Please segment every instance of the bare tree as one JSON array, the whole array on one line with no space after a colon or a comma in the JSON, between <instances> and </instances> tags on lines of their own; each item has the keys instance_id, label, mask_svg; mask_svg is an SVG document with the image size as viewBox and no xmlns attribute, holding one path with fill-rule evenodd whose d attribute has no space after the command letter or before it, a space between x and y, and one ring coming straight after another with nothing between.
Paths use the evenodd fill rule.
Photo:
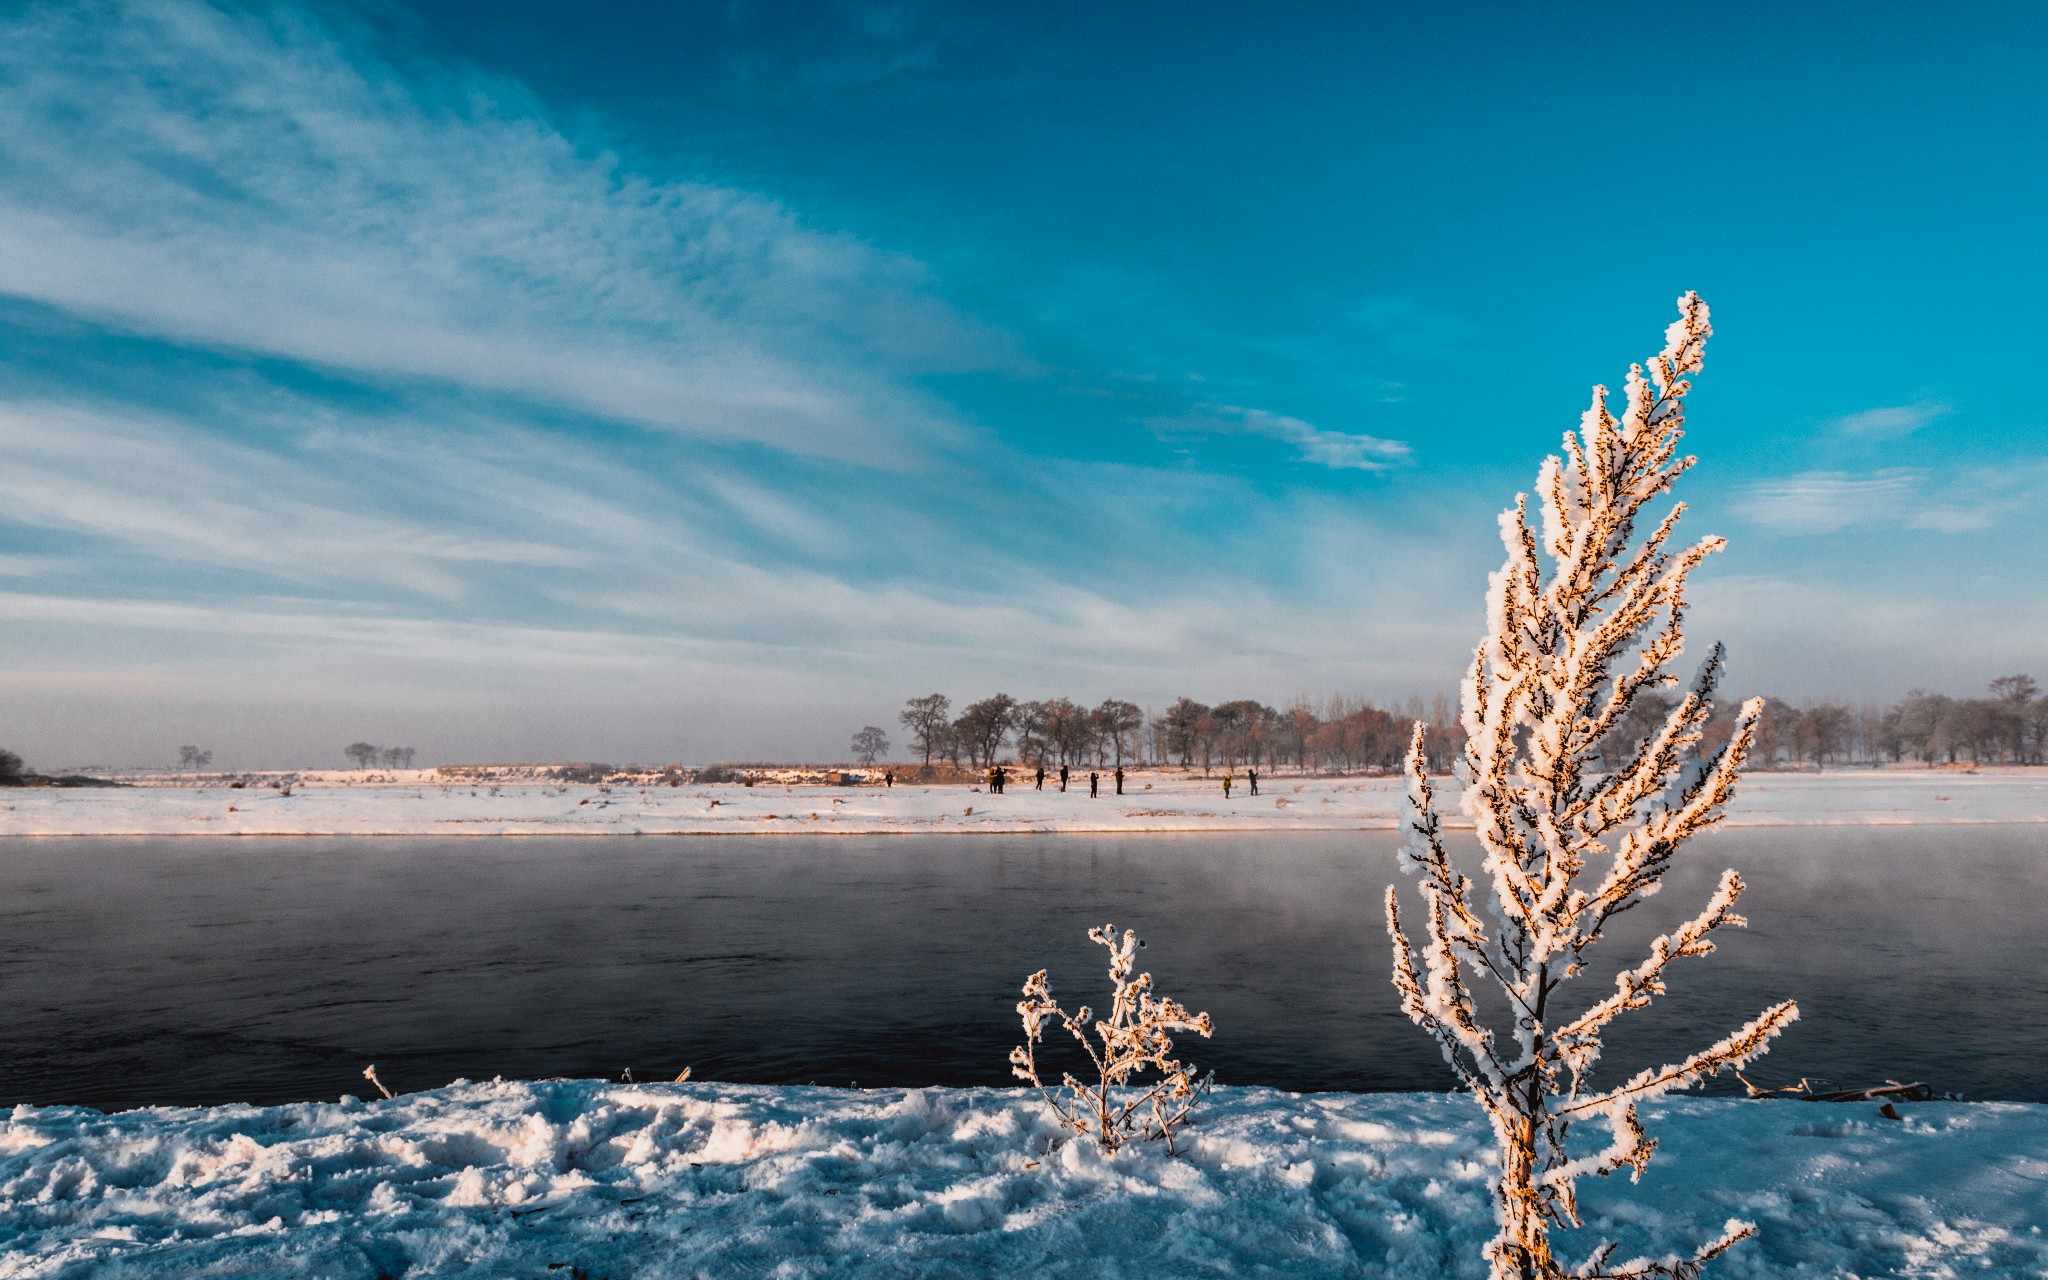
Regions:
<instances>
[{"instance_id":1,"label":"bare tree","mask_svg":"<svg viewBox=\"0 0 2048 1280\"><path fill-rule=\"evenodd\" d=\"M352 761L357 769L368 769L380 758L381 752L379 746L363 741L359 741L344 748L344 755Z\"/></svg>"},{"instance_id":2,"label":"bare tree","mask_svg":"<svg viewBox=\"0 0 2048 1280\"><path fill-rule=\"evenodd\" d=\"M1201 745L1202 726L1209 713L1209 707L1186 697L1180 697L1162 716L1166 754L1179 756L1184 767L1190 766L1194 755Z\"/></svg>"},{"instance_id":3,"label":"bare tree","mask_svg":"<svg viewBox=\"0 0 2048 1280\"><path fill-rule=\"evenodd\" d=\"M1107 699L1092 712L1099 741L1108 743L1113 749L1115 767L1122 767L1127 753L1137 747L1137 736L1144 726L1145 715L1136 704L1124 700Z\"/></svg>"},{"instance_id":4,"label":"bare tree","mask_svg":"<svg viewBox=\"0 0 2048 1280\"><path fill-rule=\"evenodd\" d=\"M889 750L890 742L881 727L869 725L864 727L852 736L851 746L856 758L863 764L872 765Z\"/></svg>"},{"instance_id":5,"label":"bare tree","mask_svg":"<svg viewBox=\"0 0 2048 1280\"><path fill-rule=\"evenodd\" d=\"M1598 768L1596 748L1643 692L1677 684L1666 668L1682 654L1685 579L1722 541L1710 538L1679 552L1670 545L1683 506L1668 512L1639 543L1635 521L1694 461L1676 454L1688 382L1709 331L1705 305L1689 293L1646 380L1639 365L1629 372L1624 416L1610 415L1605 387L1540 475L1541 533L1528 524L1526 496L1500 522L1507 558L1488 595L1489 628L1462 688L1468 779L1461 806L1474 821L1492 897L1489 909L1474 902L1475 883L1451 863L1424 763L1424 727L1418 722L1409 756L1410 808L1402 870L1421 873L1426 929L1420 964L1403 928L1393 887L1386 894L1387 927L1394 943L1394 982L1408 1016L1429 1032L1493 1122L1500 1167L1494 1184L1498 1233L1485 1250L1494 1280L1559 1280L1568 1274L1552 1255L1551 1230L1578 1225L1575 1179L1648 1166L1654 1147L1638 1121L1637 1103L1747 1062L1798 1015L1795 1004L1782 1002L1710 1048L1597 1093L1589 1088L1606 1024L1664 992L1664 970L1675 957L1708 955L1716 927L1745 923L1731 911L1743 884L1731 869L1701 913L1653 942L1647 960L1621 971L1611 994L1576 1012L1562 1008L1560 986L1576 975L1609 921L1654 894L1682 843L1720 819L1753 737L1759 702L1748 703L1727 746L1704 758L1698 750L1723 665L1716 645L1659 732L1611 770ZM1720 1236L1689 1257L1608 1267L1615 1246L1600 1245L1575 1277L1687 1277L1756 1228L1732 1220ZM1483 975L1499 987L1511 1012L1512 1047L1482 1023L1473 983ZM1574 1158L1567 1150L1568 1131L1579 1120L1599 1120L1612 1138L1606 1149ZM1589 865L1604 863L1594 883L1580 882Z\"/></svg>"},{"instance_id":6,"label":"bare tree","mask_svg":"<svg viewBox=\"0 0 2048 1280\"><path fill-rule=\"evenodd\" d=\"M1089 711L1068 699L1059 698L1046 701L1046 733L1063 764L1083 763L1094 749L1097 739L1097 727Z\"/></svg>"},{"instance_id":7,"label":"bare tree","mask_svg":"<svg viewBox=\"0 0 2048 1280\"><path fill-rule=\"evenodd\" d=\"M954 723L952 730L972 763L993 764L1011 727L1017 703L1015 699L1006 694L999 693L970 705Z\"/></svg>"},{"instance_id":8,"label":"bare tree","mask_svg":"<svg viewBox=\"0 0 2048 1280\"><path fill-rule=\"evenodd\" d=\"M1013 730L1017 754L1020 761L1043 763L1050 756L1051 744L1046 734L1046 704L1041 701L1021 701L1013 711Z\"/></svg>"},{"instance_id":9,"label":"bare tree","mask_svg":"<svg viewBox=\"0 0 2048 1280\"><path fill-rule=\"evenodd\" d=\"M1914 688L1897 707L1898 719L1897 731L1903 747L1925 763L1931 764L1950 747L1950 735L1947 731L1947 723L1955 701L1945 696Z\"/></svg>"},{"instance_id":10,"label":"bare tree","mask_svg":"<svg viewBox=\"0 0 2048 1280\"><path fill-rule=\"evenodd\" d=\"M180 769L205 770L211 764L213 753L191 745L180 746Z\"/></svg>"},{"instance_id":11,"label":"bare tree","mask_svg":"<svg viewBox=\"0 0 2048 1280\"><path fill-rule=\"evenodd\" d=\"M1284 738L1287 748L1293 756L1297 768L1305 768L1308 762L1310 740L1318 725L1317 717L1313 708L1306 698L1298 696L1283 712Z\"/></svg>"},{"instance_id":12,"label":"bare tree","mask_svg":"<svg viewBox=\"0 0 2048 1280\"><path fill-rule=\"evenodd\" d=\"M1846 755L1854 715L1848 707L1831 701L1810 704L1800 714L1799 737L1805 754L1818 766Z\"/></svg>"},{"instance_id":13,"label":"bare tree","mask_svg":"<svg viewBox=\"0 0 2048 1280\"><path fill-rule=\"evenodd\" d=\"M1226 764L1255 761L1266 738L1266 722L1274 713L1255 700L1241 699L1221 703L1210 711L1209 720L1214 738L1214 749L1223 759Z\"/></svg>"},{"instance_id":14,"label":"bare tree","mask_svg":"<svg viewBox=\"0 0 2048 1280\"><path fill-rule=\"evenodd\" d=\"M26 769L22 756L10 750L0 748L0 781L9 782L18 781L26 775Z\"/></svg>"},{"instance_id":15,"label":"bare tree","mask_svg":"<svg viewBox=\"0 0 2048 1280\"><path fill-rule=\"evenodd\" d=\"M1776 763L1781 755L1796 761L1798 757L1797 742L1800 714L1790 703L1775 697L1763 698L1761 711L1753 730L1753 739L1750 754L1755 762L1766 767Z\"/></svg>"},{"instance_id":16,"label":"bare tree","mask_svg":"<svg viewBox=\"0 0 2048 1280\"><path fill-rule=\"evenodd\" d=\"M2038 763L2037 749L2042 718L2037 712L2038 684L2030 675L2021 673L1997 678L1991 681L1989 687L1991 693L2005 711L2015 761L2021 763Z\"/></svg>"},{"instance_id":17,"label":"bare tree","mask_svg":"<svg viewBox=\"0 0 2048 1280\"><path fill-rule=\"evenodd\" d=\"M2021 673L1997 678L1990 682L1989 689L1994 697L2001 701L2023 707L2040 693L2038 683L2029 675Z\"/></svg>"},{"instance_id":18,"label":"bare tree","mask_svg":"<svg viewBox=\"0 0 2048 1280\"><path fill-rule=\"evenodd\" d=\"M897 719L911 735L911 748L922 754L925 766L928 770L934 756L946 751L946 740L950 724L950 700L942 694L935 694L910 699Z\"/></svg>"}]
</instances>

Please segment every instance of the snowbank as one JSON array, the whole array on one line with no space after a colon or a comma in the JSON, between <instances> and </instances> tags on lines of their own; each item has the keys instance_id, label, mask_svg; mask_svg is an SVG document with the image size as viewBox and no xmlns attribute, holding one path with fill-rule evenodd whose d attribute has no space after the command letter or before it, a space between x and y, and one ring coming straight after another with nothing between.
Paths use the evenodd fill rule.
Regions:
<instances>
[{"instance_id":1,"label":"snowbank","mask_svg":"<svg viewBox=\"0 0 2048 1280\"><path fill-rule=\"evenodd\" d=\"M1134 777L1125 796L1088 797L1085 781L1065 794L1019 787L999 796L961 786L838 787L702 785L642 788L551 783L448 783L424 771L387 782L339 774L299 780L289 795L269 786L150 785L116 789L0 791L0 835L392 835L913 833L1392 829L1399 821L1402 782L1396 778L1264 778L1261 796L1222 797L1220 780L1153 772ZM2048 769L1976 772L1910 770L1752 775L1744 779L1727 822L1736 826L2048 823Z\"/></svg>"},{"instance_id":2,"label":"snowbank","mask_svg":"<svg viewBox=\"0 0 2048 1280\"><path fill-rule=\"evenodd\" d=\"M257 1275L378 1276L1190 1276L1481 1276L1476 1249L1491 1234L1484 1121L1467 1099L1432 1095L1295 1095L1260 1089L1220 1089L1179 1160L1152 1145L1104 1162L1087 1143L1055 1143L1034 1095L1004 1090L876 1091L569 1082L459 1084L386 1102L123 1112L16 1108L0 1135L0 1277ZM1643 1184L1597 1182L1587 1188L1588 1227L1662 1253L1740 1215L1761 1223L1762 1239L1740 1246L1715 1273L1730 1277L2048 1275L2048 1106L1922 1103L1890 1122L1868 1106L1682 1099L1648 1109L1665 1144Z\"/></svg>"}]
</instances>

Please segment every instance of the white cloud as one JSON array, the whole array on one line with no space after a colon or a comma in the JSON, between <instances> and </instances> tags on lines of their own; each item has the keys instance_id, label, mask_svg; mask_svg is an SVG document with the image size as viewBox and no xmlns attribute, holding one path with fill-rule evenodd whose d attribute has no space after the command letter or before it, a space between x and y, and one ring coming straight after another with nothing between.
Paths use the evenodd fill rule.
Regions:
<instances>
[{"instance_id":1,"label":"white cloud","mask_svg":"<svg viewBox=\"0 0 2048 1280\"><path fill-rule=\"evenodd\" d=\"M1874 408L1836 418L1827 425L1838 434L1848 438L1874 440L1902 438L1951 411L1950 406L1934 403L1923 402L1910 405Z\"/></svg>"},{"instance_id":2,"label":"white cloud","mask_svg":"<svg viewBox=\"0 0 2048 1280\"><path fill-rule=\"evenodd\" d=\"M1294 446L1299 459L1335 469L1354 469L1376 472L1385 471L1408 461L1412 451L1406 443L1365 434L1326 430L1300 419L1263 410L1232 405L1210 406L1221 419L1234 423L1238 430L1279 440Z\"/></svg>"},{"instance_id":3,"label":"white cloud","mask_svg":"<svg viewBox=\"0 0 2048 1280\"><path fill-rule=\"evenodd\" d=\"M380 377L429 378L696 435L763 442L796 452L913 466L924 443L959 432L947 406L914 390L907 374L1009 361L1004 343L929 296L921 266L809 226L773 200L703 182L647 180L556 130L520 88L467 71L399 75L300 19L230 15L184 0L134 0L109 7L41 6L0 27L0 291L177 341L268 353Z\"/></svg>"},{"instance_id":4,"label":"white cloud","mask_svg":"<svg viewBox=\"0 0 2048 1280\"><path fill-rule=\"evenodd\" d=\"M241 570L301 585L378 582L442 598L463 594L460 566L481 564L535 568L574 566L576 552L514 533L494 538L479 525L427 520L389 509L364 485L320 464L328 459L298 459L220 440L170 418L129 416L46 402L0 403L0 445L11 461L0 472L0 508L12 522L81 534L155 561ZM430 447L421 445L406 464L416 472ZM475 478L488 482L490 467L476 467Z\"/></svg>"},{"instance_id":5,"label":"white cloud","mask_svg":"<svg viewBox=\"0 0 2048 1280\"><path fill-rule=\"evenodd\" d=\"M1409 606L1386 618L1361 612L1401 596L1401 584L1358 579L1429 559L1422 535L1395 539L1335 501L1261 499L1225 478L1040 460L1036 477L1011 481L1016 508L967 529L933 521L928 497L902 476L841 502L842 472L828 467L823 489L770 483L707 451L681 476L654 475L625 460L507 422L353 416L251 387L211 398L205 422L124 406L0 400L0 533L29 524L65 550L53 570L0 599L15 658L0 680L15 705L100 691L93 716L49 703L40 751L79 759L123 755L104 741L143 731L117 704L140 693L189 703L202 721L238 706L378 706L471 744L488 707L529 724L529 754L584 708L639 754L712 758L741 748L710 706L831 752L844 735L834 716L874 720L916 685L1029 694L1268 696L1360 686L1431 689L1450 680L1464 635L1441 632L1425 573ZM1304 574L1307 590L1255 585L1270 575L1201 546L1157 546L1158 525L1227 510L1251 555ZM1011 545L1020 528L1048 521L1074 528L1050 555ZM847 574L828 560L839 543L875 552L884 569ZM246 742L289 740L292 726L243 727ZM1352 548L1404 546L1362 570ZM1375 634L1387 639L1366 669L1354 657ZM1099 507L1087 484L1123 494L1121 504ZM314 431L279 429L300 416L318 418Z\"/></svg>"},{"instance_id":6,"label":"white cloud","mask_svg":"<svg viewBox=\"0 0 2048 1280\"><path fill-rule=\"evenodd\" d=\"M2030 510L2038 510L2040 493L2048 479L2048 465L2024 463L1997 468L1975 467L1949 472L1903 467L1864 473L1820 470L1750 484L1737 491L1737 511L1752 523L1786 535L1830 534L1853 529L1895 528L1959 534L1992 529Z\"/></svg>"},{"instance_id":7,"label":"white cloud","mask_svg":"<svg viewBox=\"0 0 2048 1280\"><path fill-rule=\"evenodd\" d=\"M1782 534L1827 534L1855 526L1888 521L1905 525L1919 499L1920 473L1900 467L1862 476L1836 471L1816 471L1747 485L1738 498L1738 510L1747 520Z\"/></svg>"}]
</instances>

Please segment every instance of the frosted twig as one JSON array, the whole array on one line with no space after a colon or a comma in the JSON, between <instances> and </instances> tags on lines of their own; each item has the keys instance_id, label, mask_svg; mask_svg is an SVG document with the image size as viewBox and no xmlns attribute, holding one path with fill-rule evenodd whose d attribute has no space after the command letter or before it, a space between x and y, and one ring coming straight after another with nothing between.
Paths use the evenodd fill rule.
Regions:
<instances>
[{"instance_id":1,"label":"frosted twig","mask_svg":"<svg viewBox=\"0 0 2048 1280\"><path fill-rule=\"evenodd\" d=\"M1172 1031L1193 1031L1207 1039L1212 1029L1208 1013L1192 1014L1172 998L1153 995L1151 974L1135 974L1135 951L1144 944L1128 929L1119 937L1112 923L1089 930L1089 938L1111 950L1109 973L1114 992L1108 1020L1094 1019L1094 1011L1086 1005L1069 1015L1052 996L1044 969L1027 978L1018 1010L1027 1040L1009 1054L1014 1076L1037 1087L1058 1123L1078 1134L1093 1137L1104 1151L1112 1153L1130 1141L1165 1139L1170 1154L1175 1152L1174 1133L1213 1085L1213 1074L1197 1080L1192 1066L1173 1058ZM1085 1084L1067 1072L1056 1089L1042 1082L1036 1056L1046 1023L1056 1017L1087 1054L1095 1070L1095 1084ZM1148 1083L1135 1082L1148 1069L1157 1075ZM1088 1037L1091 1029L1101 1047Z\"/></svg>"}]
</instances>

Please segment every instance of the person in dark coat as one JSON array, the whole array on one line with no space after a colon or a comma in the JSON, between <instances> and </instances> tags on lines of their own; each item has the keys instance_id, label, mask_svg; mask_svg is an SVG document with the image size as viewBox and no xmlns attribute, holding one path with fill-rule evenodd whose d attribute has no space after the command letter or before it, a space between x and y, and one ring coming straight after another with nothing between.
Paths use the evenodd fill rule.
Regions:
<instances>
[{"instance_id":1,"label":"person in dark coat","mask_svg":"<svg viewBox=\"0 0 2048 1280\"><path fill-rule=\"evenodd\" d=\"M1099 773L1095 771L1091 771L1089 775L1090 791L1091 798L1095 798L1099 797Z\"/></svg>"},{"instance_id":2,"label":"person in dark coat","mask_svg":"<svg viewBox=\"0 0 2048 1280\"><path fill-rule=\"evenodd\" d=\"M1039 791L1043 790L1046 774L1043 764L1041 763L1036 767L1035 774L1035 789Z\"/></svg>"},{"instance_id":3,"label":"person in dark coat","mask_svg":"<svg viewBox=\"0 0 2048 1280\"><path fill-rule=\"evenodd\" d=\"M1125 772L1120 765L1115 768L1114 774L1115 792L1116 796L1123 796L1124 790Z\"/></svg>"},{"instance_id":4,"label":"person in dark coat","mask_svg":"<svg viewBox=\"0 0 2048 1280\"><path fill-rule=\"evenodd\" d=\"M1249 795L1254 796L1259 795L1258 775L1256 769L1248 769Z\"/></svg>"},{"instance_id":5,"label":"person in dark coat","mask_svg":"<svg viewBox=\"0 0 2048 1280\"><path fill-rule=\"evenodd\" d=\"M1069 780L1069 771L1068 767L1063 763L1059 770L1059 789L1061 793L1065 793L1067 789Z\"/></svg>"}]
</instances>

